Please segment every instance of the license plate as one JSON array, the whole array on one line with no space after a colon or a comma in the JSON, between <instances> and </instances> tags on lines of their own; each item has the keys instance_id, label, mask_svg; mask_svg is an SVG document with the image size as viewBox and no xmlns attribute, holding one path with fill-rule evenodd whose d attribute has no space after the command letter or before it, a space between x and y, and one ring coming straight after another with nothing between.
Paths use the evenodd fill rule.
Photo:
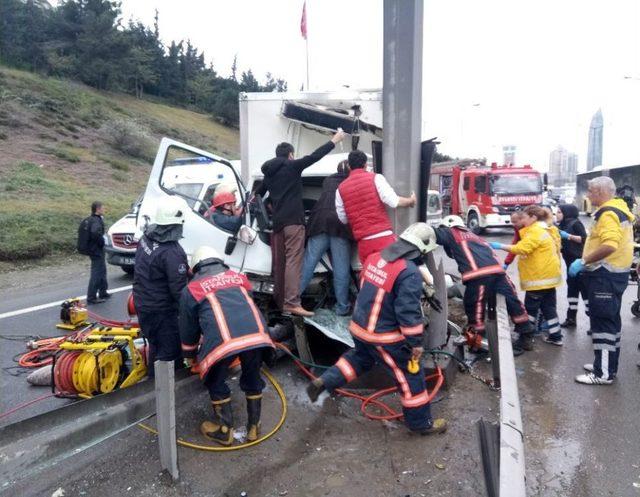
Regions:
<instances>
[{"instance_id":1,"label":"license plate","mask_svg":"<svg viewBox=\"0 0 640 497\"><path fill-rule=\"evenodd\" d=\"M130 257L122 257L121 259L121 263L125 265L134 265L134 263L135 259Z\"/></svg>"}]
</instances>

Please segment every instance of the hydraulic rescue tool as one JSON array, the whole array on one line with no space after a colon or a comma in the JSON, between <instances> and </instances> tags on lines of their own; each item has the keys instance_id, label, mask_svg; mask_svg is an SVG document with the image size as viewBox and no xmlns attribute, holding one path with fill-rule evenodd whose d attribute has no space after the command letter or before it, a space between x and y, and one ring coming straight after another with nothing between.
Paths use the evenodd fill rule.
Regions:
<instances>
[{"instance_id":1,"label":"hydraulic rescue tool","mask_svg":"<svg viewBox=\"0 0 640 497\"><path fill-rule=\"evenodd\" d=\"M73 299L68 299L61 303L60 316L61 323L57 324L56 327L60 329L76 331L77 329L90 324L87 320L88 318L88 311L79 298L71 298Z\"/></svg>"},{"instance_id":2,"label":"hydraulic rescue tool","mask_svg":"<svg viewBox=\"0 0 640 497\"><path fill-rule=\"evenodd\" d=\"M92 396L97 394L110 392L117 388L126 388L141 380L146 374L146 366L143 353L137 349L134 341L141 336L139 327L122 327L98 326L77 338L67 339L59 345L60 350L54 358L53 375L53 391L56 396L64 397Z\"/></svg>"}]
</instances>

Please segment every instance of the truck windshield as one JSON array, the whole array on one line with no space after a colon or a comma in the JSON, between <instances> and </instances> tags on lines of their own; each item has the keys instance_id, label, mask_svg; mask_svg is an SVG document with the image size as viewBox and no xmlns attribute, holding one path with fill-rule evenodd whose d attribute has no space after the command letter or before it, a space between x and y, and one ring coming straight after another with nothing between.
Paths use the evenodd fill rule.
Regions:
<instances>
[{"instance_id":1,"label":"truck windshield","mask_svg":"<svg viewBox=\"0 0 640 497\"><path fill-rule=\"evenodd\" d=\"M506 195L540 194L542 190L541 178L537 175L506 174L502 175L493 175L490 177L491 189L491 194Z\"/></svg>"}]
</instances>

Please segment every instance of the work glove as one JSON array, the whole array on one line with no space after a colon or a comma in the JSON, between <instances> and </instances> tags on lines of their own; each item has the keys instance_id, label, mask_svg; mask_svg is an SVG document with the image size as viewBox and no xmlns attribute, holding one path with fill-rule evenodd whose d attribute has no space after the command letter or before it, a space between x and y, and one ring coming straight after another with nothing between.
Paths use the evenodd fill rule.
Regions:
<instances>
[{"instance_id":1,"label":"work glove","mask_svg":"<svg viewBox=\"0 0 640 497\"><path fill-rule=\"evenodd\" d=\"M490 245L492 249L497 250L498 250L502 249L503 245L503 244L496 242L489 242L489 246Z\"/></svg>"},{"instance_id":2,"label":"work glove","mask_svg":"<svg viewBox=\"0 0 640 497\"><path fill-rule=\"evenodd\" d=\"M570 277L576 277L580 272L584 270L585 265L583 260L581 259L576 259L570 266L568 272Z\"/></svg>"},{"instance_id":3,"label":"work glove","mask_svg":"<svg viewBox=\"0 0 640 497\"><path fill-rule=\"evenodd\" d=\"M570 235L570 234L565 231L560 230L559 232L561 239L565 240L569 239Z\"/></svg>"},{"instance_id":4,"label":"work glove","mask_svg":"<svg viewBox=\"0 0 640 497\"><path fill-rule=\"evenodd\" d=\"M432 308L437 312L442 312L442 304L439 299L435 295L435 287L431 285L427 285L423 285L423 290L427 301Z\"/></svg>"}]
</instances>

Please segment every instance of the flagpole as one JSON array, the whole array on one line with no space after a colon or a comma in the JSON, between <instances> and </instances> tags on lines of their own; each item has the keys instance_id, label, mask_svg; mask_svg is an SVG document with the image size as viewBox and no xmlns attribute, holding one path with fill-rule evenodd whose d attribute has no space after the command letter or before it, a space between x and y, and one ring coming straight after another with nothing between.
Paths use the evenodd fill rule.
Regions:
<instances>
[{"instance_id":1,"label":"flagpole","mask_svg":"<svg viewBox=\"0 0 640 497\"><path fill-rule=\"evenodd\" d=\"M309 91L309 58L308 43L308 39L305 39L306 55L306 90Z\"/></svg>"}]
</instances>

